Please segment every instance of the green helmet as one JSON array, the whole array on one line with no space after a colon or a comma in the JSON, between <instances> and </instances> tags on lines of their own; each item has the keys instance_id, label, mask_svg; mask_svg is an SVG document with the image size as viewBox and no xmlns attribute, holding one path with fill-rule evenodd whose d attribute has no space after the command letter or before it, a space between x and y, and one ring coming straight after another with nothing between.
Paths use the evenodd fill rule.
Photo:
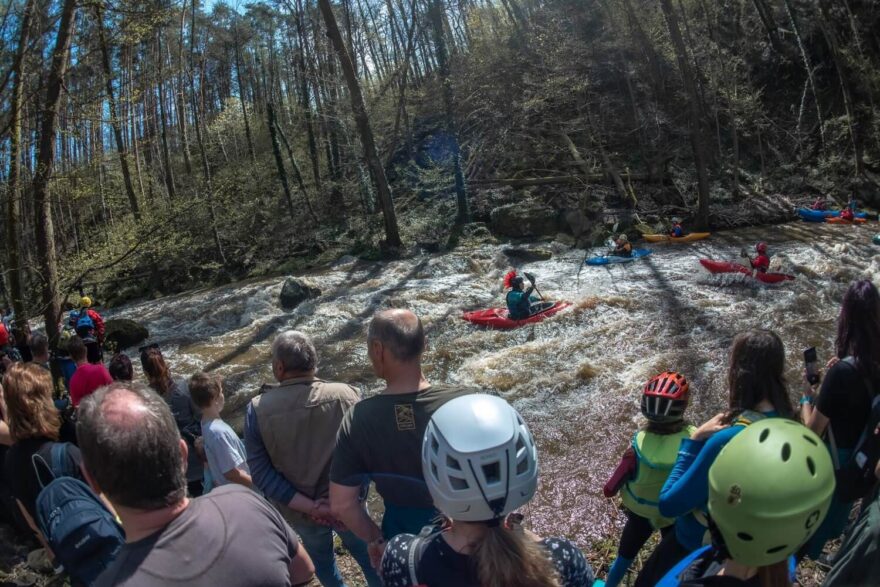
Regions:
<instances>
[{"instance_id":1,"label":"green helmet","mask_svg":"<svg viewBox=\"0 0 880 587\"><path fill-rule=\"evenodd\" d=\"M828 450L817 435L799 423L781 418L767 418L749 425L729 442L717 457L709 471L709 513L721 534L731 558L739 563L756 567L766 566L785 560L812 536L826 516L835 485L833 466Z\"/></svg>"}]
</instances>

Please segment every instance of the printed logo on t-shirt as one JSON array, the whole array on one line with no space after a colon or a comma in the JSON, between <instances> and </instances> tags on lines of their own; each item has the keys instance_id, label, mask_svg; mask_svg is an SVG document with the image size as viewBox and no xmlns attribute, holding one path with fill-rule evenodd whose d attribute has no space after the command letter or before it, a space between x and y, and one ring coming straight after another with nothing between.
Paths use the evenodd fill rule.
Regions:
<instances>
[{"instance_id":1,"label":"printed logo on t-shirt","mask_svg":"<svg viewBox=\"0 0 880 587\"><path fill-rule=\"evenodd\" d=\"M410 404L395 404L395 410L396 422L398 431L416 430L415 418L413 406Z\"/></svg>"}]
</instances>

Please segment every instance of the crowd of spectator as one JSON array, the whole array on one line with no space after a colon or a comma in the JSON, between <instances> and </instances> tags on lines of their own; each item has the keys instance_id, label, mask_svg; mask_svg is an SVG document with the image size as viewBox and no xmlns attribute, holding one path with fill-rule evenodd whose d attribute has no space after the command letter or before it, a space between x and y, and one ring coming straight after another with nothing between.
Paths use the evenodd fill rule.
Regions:
<instances>
[{"instance_id":1,"label":"crowd of spectator","mask_svg":"<svg viewBox=\"0 0 880 587\"><path fill-rule=\"evenodd\" d=\"M524 417L504 400L478 389L429 381L421 367L427 341L421 320L409 310L391 309L374 314L365 341L372 370L386 387L366 399L353 385L321 378L319 351L307 333L292 330L278 333L271 346L272 382L263 386L247 405L242 439L222 418L226 398L220 376L199 372L186 380L173 377L158 345L139 350L145 383L137 382L130 358L117 353L106 367L77 335L65 347L75 365L66 399L55 394L47 337L30 334L27 361L5 341L0 406L0 443L5 464L0 477L0 515L37 541L75 584L143 586L212 585L346 585L337 560L338 543L351 555L369 587L450 586L511 587L593 585L596 578L582 551L565 537L538 537L528 530L519 510L533 499L539 482L539 450ZM835 356L824 378L805 372L799 410L795 410L786 377L783 339L769 330L747 330L733 339L727 376L728 402L721 412L698 427L688 424L686 410L692 391L685 375L670 370L648 380L640 399L645 420L604 489L606 496L620 494L627 519L615 561L603 572L609 587L631 580L637 585L791 585L799 562L807 557L830 565L826 585L868 584L880 577L880 497L877 490L878 429L873 428L880 378L880 294L869 280L850 285L839 316ZM843 473L857 465L870 468L872 486L856 494ZM654 530L661 540L636 573L632 564ZM822 557L827 542L843 536L843 544L832 561ZM107 515L77 515L76 502Z\"/></svg>"}]
</instances>

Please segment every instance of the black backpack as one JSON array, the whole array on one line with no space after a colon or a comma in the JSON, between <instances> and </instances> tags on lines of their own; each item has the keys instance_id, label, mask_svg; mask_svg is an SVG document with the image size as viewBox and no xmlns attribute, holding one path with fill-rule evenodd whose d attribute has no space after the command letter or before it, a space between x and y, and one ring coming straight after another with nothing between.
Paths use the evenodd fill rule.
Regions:
<instances>
[{"instance_id":1,"label":"black backpack","mask_svg":"<svg viewBox=\"0 0 880 587\"><path fill-rule=\"evenodd\" d=\"M880 427L880 395L875 393L873 383L866 378L862 378L870 399L870 409L865 427L862 431L850 457L844 462L840 462L835 440L830 427L828 437L832 448L831 452L835 470L838 497L845 502L852 502L867 496L877 484L875 469L880 458L880 436L874 432ZM857 369L856 361L850 356L842 360Z\"/></svg>"},{"instance_id":2,"label":"black backpack","mask_svg":"<svg viewBox=\"0 0 880 587\"><path fill-rule=\"evenodd\" d=\"M109 510L88 486L75 476L77 472L70 469L67 454L69 443L52 443L49 464L38 454L33 455L32 463L42 488L36 499L36 522L58 561L74 581L74 585L81 584L90 585L113 561L125 542L123 530ZM43 486L41 468L50 474L52 481Z\"/></svg>"}]
</instances>

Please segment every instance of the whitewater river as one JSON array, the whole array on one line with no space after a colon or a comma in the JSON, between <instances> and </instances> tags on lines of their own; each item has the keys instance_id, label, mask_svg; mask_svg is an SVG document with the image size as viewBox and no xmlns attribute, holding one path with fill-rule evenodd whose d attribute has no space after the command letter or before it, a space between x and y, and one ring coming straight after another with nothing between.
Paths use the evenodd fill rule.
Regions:
<instances>
[{"instance_id":1,"label":"whitewater river","mask_svg":"<svg viewBox=\"0 0 880 587\"><path fill-rule=\"evenodd\" d=\"M428 379L483 388L506 398L521 411L537 438L541 472L540 490L527 513L533 529L540 534L564 533L585 547L594 540L615 534L624 518L600 491L635 429L642 424L638 402L641 386L649 377L667 368L683 372L691 382L692 400L688 415L697 424L724 407L727 352L735 333L750 328L769 328L778 332L786 343L789 382L797 381L804 347L816 346L822 362L831 355L837 309L848 282L864 275L880 280L880 247L870 244L873 228L806 224L787 225L714 234L710 240L688 245L654 245L654 255L628 265L579 269L585 253L552 244L533 245L555 251L551 260L519 265L537 276L539 289L546 297L574 301L575 307L544 322L509 332L484 330L462 321L461 312L503 303L502 276L512 265L499 245L484 245L451 253L384 263L341 262L332 268L301 276L324 294L286 313L277 302L284 278L242 283L129 305L110 314L139 320L150 329L151 341L160 342L176 376L187 376L197 369L210 368L226 377L230 421L240 430L244 403L269 376L269 347L276 331L294 327L314 337L321 358L320 375L357 384L369 395L382 387L371 374L366 356L365 328L375 309L405 306L420 315L428 331L429 348L424 361ZM711 276L698 264L698 258L734 259L742 247L749 247L762 238L796 280L770 288L736 276Z\"/></svg>"}]
</instances>

